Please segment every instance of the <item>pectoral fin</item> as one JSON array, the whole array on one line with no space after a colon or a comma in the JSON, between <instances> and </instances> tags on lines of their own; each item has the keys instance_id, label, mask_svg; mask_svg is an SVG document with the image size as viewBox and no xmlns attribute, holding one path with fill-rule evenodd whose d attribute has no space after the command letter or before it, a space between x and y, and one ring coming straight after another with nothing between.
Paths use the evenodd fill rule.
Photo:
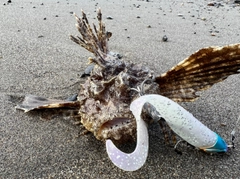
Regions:
<instances>
[{"instance_id":1,"label":"pectoral fin","mask_svg":"<svg viewBox=\"0 0 240 179\"><path fill-rule=\"evenodd\" d=\"M23 110L24 112L28 112L32 110L38 109L55 108L76 108L80 106L80 105L79 101L70 101L64 100L50 99L33 95L26 95L24 101L20 104L15 107L17 109Z\"/></svg>"}]
</instances>

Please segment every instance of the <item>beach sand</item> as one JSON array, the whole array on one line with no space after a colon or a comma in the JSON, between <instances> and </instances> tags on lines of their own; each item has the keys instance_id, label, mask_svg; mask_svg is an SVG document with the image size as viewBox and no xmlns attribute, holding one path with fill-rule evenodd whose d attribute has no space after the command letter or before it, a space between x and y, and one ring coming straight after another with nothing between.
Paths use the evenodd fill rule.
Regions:
<instances>
[{"instance_id":1,"label":"beach sand","mask_svg":"<svg viewBox=\"0 0 240 179\"><path fill-rule=\"evenodd\" d=\"M85 11L91 22L96 22L96 8L101 7L107 30L113 33L109 43L110 50L121 54L125 60L143 64L148 66L158 74L164 73L173 66L199 49L210 46L220 46L240 42L240 7L232 1L218 1L221 6L208 6L209 1L192 1L186 0L166 1L150 0L149 2L136 0L125 1L111 0L113 1L97 0L88 1L80 0L67 0L63 1L51 0L46 1L40 0L31 1L27 0L9 2L5 0L0 5L0 57L0 113L0 178L105 178L229 178L239 178L240 168L239 130L236 134L236 148L228 153L221 155L210 155L183 145L179 146L183 154L179 155L169 146L165 145L163 137L159 131L153 127L150 133L150 148L148 158L144 166L136 172L125 172L114 166L108 158L104 143L96 139L92 134L86 135L79 135L82 131L81 127L75 124L75 120L66 116L54 115L54 111L31 112L27 114L15 109L16 105L20 103L25 94L33 94L46 97L65 99L79 91L80 83L85 82L79 76L87 66L87 58L93 55L69 40L69 34L78 35L73 12L81 16L81 8ZM235 126L236 120L240 112L240 84L239 75L234 75L204 92L196 102L181 104L210 128L218 133L229 143L231 142L230 134ZM161 41L165 34L168 38L167 42ZM113 19L106 19L109 15Z\"/></svg>"}]
</instances>

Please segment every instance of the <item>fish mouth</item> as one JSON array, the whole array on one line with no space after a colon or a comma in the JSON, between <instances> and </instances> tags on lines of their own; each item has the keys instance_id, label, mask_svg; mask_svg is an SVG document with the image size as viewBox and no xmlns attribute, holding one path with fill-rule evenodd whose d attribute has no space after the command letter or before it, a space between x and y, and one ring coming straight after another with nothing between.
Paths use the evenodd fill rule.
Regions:
<instances>
[{"instance_id":1,"label":"fish mouth","mask_svg":"<svg viewBox=\"0 0 240 179\"><path fill-rule=\"evenodd\" d=\"M136 138L136 122L134 118L129 117L115 117L111 119L113 120L109 120L103 124L98 132L99 136L104 136L102 137L106 139L110 139L115 143L122 143L130 141L134 141Z\"/></svg>"},{"instance_id":2,"label":"fish mouth","mask_svg":"<svg viewBox=\"0 0 240 179\"><path fill-rule=\"evenodd\" d=\"M117 117L113 118L114 119L108 121L101 126L104 128L109 128L113 129L114 128L118 128L124 125L126 125L130 123L131 122L131 118L121 117Z\"/></svg>"}]
</instances>

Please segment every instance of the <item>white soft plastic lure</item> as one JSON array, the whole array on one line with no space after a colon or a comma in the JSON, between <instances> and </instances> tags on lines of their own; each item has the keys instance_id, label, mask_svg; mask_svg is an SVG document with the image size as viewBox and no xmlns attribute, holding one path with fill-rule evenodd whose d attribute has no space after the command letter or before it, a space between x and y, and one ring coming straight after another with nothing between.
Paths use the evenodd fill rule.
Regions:
<instances>
[{"instance_id":1,"label":"white soft plastic lure","mask_svg":"<svg viewBox=\"0 0 240 179\"><path fill-rule=\"evenodd\" d=\"M148 152L148 144L149 146L148 139L148 133L147 124L141 119L142 106L136 105L132 105L131 103L130 107L130 111L131 110L136 119L137 131L137 143L136 148L133 153L128 154L121 151L117 148L116 147L111 140L107 140L106 143L106 149L109 157L114 164L118 167L126 171L134 171L142 167L144 164L147 158ZM138 107L141 108L139 111Z\"/></svg>"},{"instance_id":2,"label":"white soft plastic lure","mask_svg":"<svg viewBox=\"0 0 240 179\"><path fill-rule=\"evenodd\" d=\"M184 140L190 144L194 146L207 152L226 152L228 148L226 143L219 135L212 131L207 127L195 118L192 114L187 111L182 107L175 102L163 96L151 94L142 96L132 102L130 106L130 110L131 110L136 119L137 125L137 145L135 151L132 153L128 154L121 151L113 144L111 140L106 140L106 147L109 157L116 166L126 171L134 171L138 169L143 166L146 160L148 153L148 135L146 123L141 119L141 114L143 105L147 102L154 106L160 115L160 117L164 118L173 131L178 135Z\"/></svg>"}]
</instances>

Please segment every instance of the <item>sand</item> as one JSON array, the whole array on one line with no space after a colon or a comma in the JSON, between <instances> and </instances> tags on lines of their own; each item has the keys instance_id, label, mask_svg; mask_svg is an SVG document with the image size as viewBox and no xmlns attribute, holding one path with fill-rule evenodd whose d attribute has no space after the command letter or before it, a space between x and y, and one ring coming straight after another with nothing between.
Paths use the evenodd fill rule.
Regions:
<instances>
[{"instance_id":1,"label":"sand","mask_svg":"<svg viewBox=\"0 0 240 179\"><path fill-rule=\"evenodd\" d=\"M75 124L75 120L69 117L45 111L26 114L14 108L22 99L25 94L33 94L53 98L64 99L78 92L80 83L85 80L78 77L87 66L87 58L92 55L69 40L69 34L77 35L73 13L81 15L81 8L86 12L91 22L96 22L96 8L101 7L107 28L113 35L110 41L110 49L121 54L125 60L144 64L152 69L158 74L164 73L170 68L197 50L204 47L226 45L240 42L240 7L232 1L218 1L220 6L208 6L209 1L191 1L187 0L165 1L150 0L149 2L134 0L129 1L117 0L110 1L98 0L87 1L81 0L68 0L64 1L50 0L45 2L39 0L31 1L27 0L17 1L13 0L10 4L6 0L0 4L0 55L4 58L0 58L0 178L132 178L239 178L240 168L239 130L236 134L236 148L228 153L221 155L209 155L180 144L181 155L174 152L173 148L164 144L163 138L158 130L153 127L150 133L150 149L147 161L142 168L134 172L125 172L114 166L108 158L104 143L96 140L92 134L81 136L82 128ZM240 75L235 75L205 91L196 102L181 104L210 128L220 134L229 144L231 141L230 134L234 127L239 114L240 94ZM161 41L165 34L168 38L167 42ZM109 15L113 19L106 19Z\"/></svg>"}]
</instances>

